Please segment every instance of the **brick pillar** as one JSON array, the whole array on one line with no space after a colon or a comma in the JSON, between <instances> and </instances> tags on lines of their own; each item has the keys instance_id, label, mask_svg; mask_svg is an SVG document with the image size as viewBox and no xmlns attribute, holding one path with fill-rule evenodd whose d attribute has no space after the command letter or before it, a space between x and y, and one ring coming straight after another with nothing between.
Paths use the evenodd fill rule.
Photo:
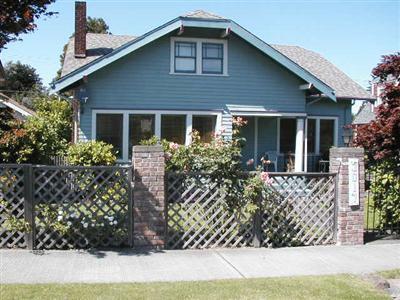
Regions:
<instances>
[{"instance_id":1,"label":"brick pillar","mask_svg":"<svg viewBox=\"0 0 400 300\"><path fill-rule=\"evenodd\" d=\"M165 168L164 153L161 146L134 146L133 151L132 160L134 171L133 208L134 214L133 225L134 235L133 239L135 248L153 248L160 249L164 248L166 227L165 210L164 180Z\"/></svg>"},{"instance_id":2,"label":"brick pillar","mask_svg":"<svg viewBox=\"0 0 400 300\"><path fill-rule=\"evenodd\" d=\"M354 245L363 244L364 224L364 214L365 188L364 149L360 148L330 148L330 172L338 173L337 183L338 183L336 192L337 198L337 245ZM348 162L349 158L357 158L359 161L359 205L349 205L349 166Z\"/></svg>"}]
</instances>

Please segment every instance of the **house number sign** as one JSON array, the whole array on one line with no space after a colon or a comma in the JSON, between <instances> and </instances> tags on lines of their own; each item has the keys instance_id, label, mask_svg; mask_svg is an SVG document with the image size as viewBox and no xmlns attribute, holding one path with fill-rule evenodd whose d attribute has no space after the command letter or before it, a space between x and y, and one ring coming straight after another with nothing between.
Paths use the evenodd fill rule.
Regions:
<instances>
[{"instance_id":1,"label":"house number sign","mask_svg":"<svg viewBox=\"0 0 400 300\"><path fill-rule=\"evenodd\" d=\"M348 164L349 192L349 204L350 206L354 206L359 205L359 159L355 158L349 158L348 160Z\"/></svg>"}]
</instances>

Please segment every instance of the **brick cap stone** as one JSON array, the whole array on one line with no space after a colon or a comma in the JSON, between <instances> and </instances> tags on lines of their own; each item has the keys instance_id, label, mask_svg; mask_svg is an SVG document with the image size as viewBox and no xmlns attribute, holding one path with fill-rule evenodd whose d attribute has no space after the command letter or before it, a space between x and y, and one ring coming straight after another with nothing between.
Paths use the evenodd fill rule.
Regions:
<instances>
[{"instance_id":1,"label":"brick cap stone","mask_svg":"<svg viewBox=\"0 0 400 300\"><path fill-rule=\"evenodd\" d=\"M163 147L161 145L147 146L140 145L138 146L134 146L133 148L133 152L139 153L142 152L159 152L163 151Z\"/></svg>"},{"instance_id":2,"label":"brick cap stone","mask_svg":"<svg viewBox=\"0 0 400 300\"><path fill-rule=\"evenodd\" d=\"M337 154L345 153L350 154L348 153L360 154L364 154L364 150L363 148L347 147L333 147L331 148L330 149L330 153L339 153Z\"/></svg>"}]
</instances>

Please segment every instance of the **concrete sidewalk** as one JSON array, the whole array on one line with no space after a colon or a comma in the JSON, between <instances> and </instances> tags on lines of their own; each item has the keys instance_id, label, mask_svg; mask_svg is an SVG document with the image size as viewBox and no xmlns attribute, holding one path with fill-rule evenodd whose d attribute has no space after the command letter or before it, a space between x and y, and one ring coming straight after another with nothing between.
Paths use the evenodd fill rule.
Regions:
<instances>
[{"instance_id":1,"label":"concrete sidewalk","mask_svg":"<svg viewBox=\"0 0 400 300\"><path fill-rule=\"evenodd\" d=\"M349 273L357 274L366 273L389 269L400 268L400 243L357 246L325 246L269 249L261 248L201 250L180 250L142 253L131 251L96 251L92 252L80 251L46 251L41 255L25 250L0 250L0 283L61 283L84 282L90 283L99 282L137 282L207 280L237 278L246 278Z\"/></svg>"}]
</instances>

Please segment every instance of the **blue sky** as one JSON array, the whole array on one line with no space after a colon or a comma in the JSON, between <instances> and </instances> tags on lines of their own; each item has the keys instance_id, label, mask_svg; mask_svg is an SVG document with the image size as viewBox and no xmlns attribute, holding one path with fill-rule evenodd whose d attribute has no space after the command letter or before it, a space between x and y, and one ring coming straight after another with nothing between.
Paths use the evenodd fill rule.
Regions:
<instances>
[{"instance_id":1,"label":"blue sky","mask_svg":"<svg viewBox=\"0 0 400 300\"><path fill-rule=\"evenodd\" d=\"M140 35L184 13L198 9L206 10L232 19L268 43L298 45L318 52L336 65L365 88L368 84L371 70L378 62L382 54L388 54L400 50L400 0L382 1L328 1L305 1L224 1L202 1L180 0L171 1L101 0L87 0L88 16L101 17L108 23L113 34L123 34ZM21 36L23 41L10 43L0 55L3 63L12 60L30 64L37 69L45 84L49 83L54 77L59 66L59 56L65 43L74 29L74 0L58 0L49 8L60 13L50 18L40 19L38 23L38 30L31 34Z\"/></svg>"}]
</instances>

